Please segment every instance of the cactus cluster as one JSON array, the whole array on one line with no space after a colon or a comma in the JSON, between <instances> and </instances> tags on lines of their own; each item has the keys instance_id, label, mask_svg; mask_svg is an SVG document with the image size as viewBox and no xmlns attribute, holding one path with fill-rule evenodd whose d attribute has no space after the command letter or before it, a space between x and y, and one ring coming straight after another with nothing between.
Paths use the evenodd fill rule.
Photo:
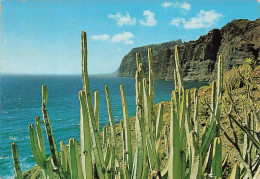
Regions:
<instances>
[{"instance_id":1,"label":"cactus cluster","mask_svg":"<svg viewBox=\"0 0 260 179\"><path fill-rule=\"evenodd\" d=\"M194 92L194 99L192 104L191 97L191 90L185 90L182 75L178 53L178 47L175 45L175 56L176 70L174 71L175 83L175 89L172 93L171 100L171 107L170 126L163 126L163 106L161 103L156 117L154 107L155 90L154 86L153 57L152 49L148 48L148 61L149 69L148 76L146 79L141 58L139 53L136 54L136 63L137 69L135 77L136 103L136 116L135 120L136 146L132 146L128 111L124 88L120 84L120 90L122 103L123 119L120 123L121 131L123 153L122 161L119 161L115 151L116 147L116 140L115 123L113 117L108 86L105 84L105 91L110 128L106 124L103 128L103 135L101 140L99 133L99 94L96 90L94 93L94 104L92 99L87 68L87 43L86 32L82 32L81 36L82 42L82 72L83 90L79 91L80 111L80 148L77 141L73 138L69 139L69 146L66 146L63 141L60 141L60 152L58 151L52 130L48 112L46 107L48 98L48 94L46 85L42 85L42 105L43 121L48 140L51 155L47 158L46 154L40 117L36 116L36 130L33 124L29 125L30 140L33 155L35 160L40 167L44 178L60 178L83 179L99 178L103 179L116 178L134 179L159 178L181 179L188 178L202 178L206 177L221 178L223 169L228 164L229 156L226 156L222 162L222 143L220 137L220 122L221 102L223 87L223 76L222 61L223 57L219 54L218 67L218 75L217 82L213 82L211 106L209 105L211 113L210 124L201 131L199 121L198 111L199 107L199 98L197 89ZM22 178L22 174L18 158L17 146L13 142L12 147L12 151L16 178ZM166 154L169 154L168 161L164 164L160 156L159 148L164 148ZM230 178L239 178L240 168L236 163ZM164 146L162 146L161 140L164 139ZM109 135L106 134L109 129L111 130Z\"/></svg>"}]
</instances>

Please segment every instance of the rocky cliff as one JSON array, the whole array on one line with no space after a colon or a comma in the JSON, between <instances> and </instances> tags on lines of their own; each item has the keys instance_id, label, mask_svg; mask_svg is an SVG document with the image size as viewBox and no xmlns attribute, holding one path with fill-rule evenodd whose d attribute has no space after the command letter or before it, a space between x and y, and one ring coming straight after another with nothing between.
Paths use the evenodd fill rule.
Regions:
<instances>
[{"instance_id":1,"label":"rocky cliff","mask_svg":"<svg viewBox=\"0 0 260 179\"><path fill-rule=\"evenodd\" d=\"M219 54L223 54L225 59L224 62L224 70L228 70L235 66L243 64L245 59L249 57L256 60L259 65L260 57L260 19L253 21L251 21L244 19L234 20L220 29L212 29L207 35L201 36L198 40L182 43L181 40L164 43L156 45L150 45L133 49L124 57L120 66L118 76L121 77L134 77L136 68L135 56L136 52L140 52L145 70L147 71L147 49L151 47L153 49L155 78L168 80L173 79L173 69L175 68L174 55L174 45L179 45L179 54L184 74L184 80L201 81L210 81L216 78L217 56Z\"/></svg>"}]
</instances>

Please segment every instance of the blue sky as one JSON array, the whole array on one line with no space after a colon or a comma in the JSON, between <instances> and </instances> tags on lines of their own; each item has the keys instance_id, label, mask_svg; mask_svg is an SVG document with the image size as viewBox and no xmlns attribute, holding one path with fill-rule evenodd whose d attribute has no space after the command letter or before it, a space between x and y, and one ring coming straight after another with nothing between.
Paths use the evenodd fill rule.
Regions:
<instances>
[{"instance_id":1,"label":"blue sky","mask_svg":"<svg viewBox=\"0 0 260 179\"><path fill-rule=\"evenodd\" d=\"M205 35L210 30L214 28L220 28L234 19L245 19L254 20L260 17L260 4L257 0L235 1L213 0L172 1L168 0L144 1L66 1L57 0L51 1L15 0L1 0L0 24L1 28L0 69L1 73L10 74L81 74L81 31L87 31L88 37L88 66L90 74L101 74L114 72L119 66L123 57L133 48L150 44L155 44L180 39L184 41L195 40L201 35Z\"/></svg>"}]
</instances>

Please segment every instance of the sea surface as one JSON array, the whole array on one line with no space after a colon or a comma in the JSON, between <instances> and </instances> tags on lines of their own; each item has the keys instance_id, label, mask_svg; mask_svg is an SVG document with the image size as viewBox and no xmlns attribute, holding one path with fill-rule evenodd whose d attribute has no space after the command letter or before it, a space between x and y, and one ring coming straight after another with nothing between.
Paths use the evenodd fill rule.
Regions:
<instances>
[{"instance_id":1,"label":"sea surface","mask_svg":"<svg viewBox=\"0 0 260 179\"><path fill-rule=\"evenodd\" d=\"M21 167L22 171L32 168L36 164L31 151L28 127L31 123L35 124L35 116L40 116L42 120L41 105L41 85L46 84L48 88L48 101L47 108L49 113L54 137L59 148L59 141L63 140L67 145L70 138L75 137L78 141L80 132L79 125L80 118L79 115L80 110L79 105L78 93L82 88L82 81L80 75L46 75L42 76L36 75L2 75L0 78L0 178L5 179L14 177L13 165L11 151L11 142L17 143ZM116 123L122 118L122 112L121 99L119 85L123 84L125 91L128 108L129 116L135 116L135 82L134 78L120 78L104 76L90 76L91 93L98 89L100 96L100 129L109 122L106 105L104 86L106 83L109 87L113 116ZM171 96L171 92L174 88L174 81L155 81L155 103L162 101L169 101ZM185 82L186 89L194 87L198 88L208 83L202 82ZM46 147L46 152L50 153L46 137L44 130L45 145Z\"/></svg>"}]
</instances>

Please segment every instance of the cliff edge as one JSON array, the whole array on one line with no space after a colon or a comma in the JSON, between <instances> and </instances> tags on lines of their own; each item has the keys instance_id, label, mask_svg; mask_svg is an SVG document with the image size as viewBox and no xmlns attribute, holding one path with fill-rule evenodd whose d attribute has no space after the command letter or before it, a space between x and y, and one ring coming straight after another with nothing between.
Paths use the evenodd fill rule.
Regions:
<instances>
[{"instance_id":1,"label":"cliff edge","mask_svg":"<svg viewBox=\"0 0 260 179\"><path fill-rule=\"evenodd\" d=\"M173 71L175 67L174 56L174 45L179 45L179 53L181 61L181 65L183 68L183 72L184 80L195 81L211 81L216 78L217 70L217 54L223 54L225 59L224 64L224 71L230 70L234 66L238 66L244 63L245 58L251 58L256 60L259 65L260 59L260 19L256 19L254 22L246 19L240 19L238 20L234 20L220 29L212 29L208 34L201 36L198 40L182 43L181 40L167 42L161 44L144 46L132 49L123 59L119 68L118 77L135 77L136 63L135 57L136 52L140 52L145 71L148 71L147 66L147 48L153 48L154 70L155 78L162 80L173 80Z\"/></svg>"}]
</instances>

